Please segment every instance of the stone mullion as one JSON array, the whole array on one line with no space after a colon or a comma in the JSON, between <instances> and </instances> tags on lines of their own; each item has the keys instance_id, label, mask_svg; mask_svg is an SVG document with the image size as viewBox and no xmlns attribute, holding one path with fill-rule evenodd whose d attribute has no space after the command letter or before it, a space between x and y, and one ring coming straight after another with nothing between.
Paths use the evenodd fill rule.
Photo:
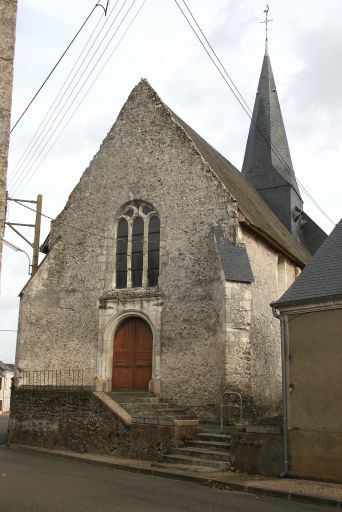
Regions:
<instances>
[{"instance_id":1,"label":"stone mullion","mask_svg":"<svg viewBox=\"0 0 342 512\"><path fill-rule=\"evenodd\" d=\"M143 250L143 273L142 286L147 288L148 284L148 235L149 217L143 217L144 223L144 229Z\"/></svg>"},{"instance_id":2,"label":"stone mullion","mask_svg":"<svg viewBox=\"0 0 342 512\"><path fill-rule=\"evenodd\" d=\"M132 241L133 221L134 217L128 221L128 234L127 255L127 288L131 288L132 286Z\"/></svg>"}]
</instances>

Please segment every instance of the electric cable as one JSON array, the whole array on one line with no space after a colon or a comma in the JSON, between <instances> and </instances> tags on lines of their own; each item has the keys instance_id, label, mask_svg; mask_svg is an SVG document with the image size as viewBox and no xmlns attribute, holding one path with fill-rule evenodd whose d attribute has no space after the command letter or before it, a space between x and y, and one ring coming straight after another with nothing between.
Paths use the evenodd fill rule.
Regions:
<instances>
[{"instance_id":1,"label":"electric cable","mask_svg":"<svg viewBox=\"0 0 342 512\"><path fill-rule=\"evenodd\" d=\"M64 102L57 115L42 139L28 162L31 162L35 155L39 152L31 165L29 163L19 176L14 181L10 187L15 187L11 193L15 193L22 182L26 177L37 161L54 134L58 128L74 102L87 82L110 44L115 36L136 0L133 0L130 7L123 18L98 59L76 94L66 111L63 114L63 110L66 105L79 84L79 81L84 75L102 44L110 31L128 0L124 0L124 1L114 19L90 60L83 71L76 84L73 88ZM62 116L57 126L53 131L49 138L40 151L39 150L53 127L53 123L57 120L59 116Z\"/></svg>"},{"instance_id":2,"label":"electric cable","mask_svg":"<svg viewBox=\"0 0 342 512\"><path fill-rule=\"evenodd\" d=\"M98 59L90 72L65 112L63 113L62 117L35 159L32 165L26 170L25 174L20 175L22 176L20 181L12 191L11 189L11 193L16 193L20 186L33 168L35 164L62 123L70 109L88 81L90 77L93 73L115 36L128 15L133 6L136 2L136 0L133 0L131 4L117 28ZM54 145L57 140L60 135L58 135L53 143L46 153L44 157L37 168L33 171L27 181L31 178L38 169L47 155ZM77 110L78 106L70 117L66 125L73 116ZM129 26L134 22L135 16ZM126 5L127 0L125 0L123 5ZM127 30L124 35L129 31ZM60 133L65 129L63 128ZM116 49L118 45L114 48ZM140 12L140 8L138 12ZM121 37L120 43L122 39Z\"/></svg>"},{"instance_id":3,"label":"electric cable","mask_svg":"<svg viewBox=\"0 0 342 512\"><path fill-rule=\"evenodd\" d=\"M12 133L36 98L45 85L56 69L78 36L86 24L97 7L103 7L105 16L106 16L106 8L107 10L109 0L107 2L107 6L105 9L100 2L97 2L86 18L77 32L71 41L58 60L41 85L28 104L11 129L9 133Z\"/></svg>"},{"instance_id":4,"label":"electric cable","mask_svg":"<svg viewBox=\"0 0 342 512\"><path fill-rule=\"evenodd\" d=\"M27 182L30 180L39 169L50 152L57 142L59 138L66 128L73 117L80 107L83 102L102 72L109 61L119 46L133 23L147 0L143 0L142 4L129 24L127 28L107 59L97 75L84 95L81 100L73 111L53 142L50 146L41 160L38 165L31 174ZM65 116L57 126L56 129L53 133L50 138L47 142L43 149L44 149L63 120ZM71 104L66 113L67 113L72 105ZM19 190L21 191L27 183ZM78 93L75 98L75 100L78 96Z\"/></svg>"},{"instance_id":5,"label":"electric cable","mask_svg":"<svg viewBox=\"0 0 342 512\"><path fill-rule=\"evenodd\" d=\"M77 231L81 232L106 240L110 240L114 242L120 241L121 242L127 242L122 238L117 238L87 230L62 221L61 225L68 227ZM16 199L11 198L11 202L12 201L25 208L31 211L36 213L36 209L33 208L23 203ZM42 217L51 221L55 221L55 219L45 213L41 212ZM142 241L138 241L135 243L144 243L143 239ZM157 241L152 241L152 243L160 243Z\"/></svg>"},{"instance_id":6,"label":"electric cable","mask_svg":"<svg viewBox=\"0 0 342 512\"><path fill-rule=\"evenodd\" d=\"M13 168L10 173L8 182L10 184L19 172L26 160L28 156L37 143L36 136L39 141L39 138L57 107L69 88L76 76L79 69L76 67L103 18L101 17L98 21L87 41L73 65L69 73L63 83L49 108L29 142L27 145L25 150ZM48 117L68 81L73 73L73 77L50 117ZM119 0L117 1L114 7L108 14L105 19L105 25ZM103 25L95 40L88 51L86 56L88 55L103 27Z\"/></svg>"},{"instance_id":7,"label":"electric cable","mask_svg":"<svg viewBox=\"0 0 342 512\"><path fill-rule=\"evenodd\" d=\"M174 0L177 6L203 48L213 63L228 87L248 117L271 150L286 169L296 180L303 191L321 213L334 225L337 225L320 206L297 178L294 173L278 152L267 139L261 131L254 120L252 115L250 115L251 110L248 106L247 102L244 100L242 95L238 90L219 58L217 57L216 52L212 49L212 45L208 41L208 39L204 36L204 32L199 28L210 48L220 64L226 75L232 82L238 93L235 92L230 84L206 47L183 10L177 0ZM184 4L194 20L195 18L184 0L183 1ZM195 21L196 25L199 27L199 24Z\"/></svg>"}]
</instances>

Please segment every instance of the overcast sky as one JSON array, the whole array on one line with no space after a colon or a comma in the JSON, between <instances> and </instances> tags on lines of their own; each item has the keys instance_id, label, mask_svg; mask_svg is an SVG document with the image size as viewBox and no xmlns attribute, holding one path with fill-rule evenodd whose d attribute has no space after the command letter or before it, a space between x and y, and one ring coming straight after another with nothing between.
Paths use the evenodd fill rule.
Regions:
<instances>
[{"instance_id":1,"label":"overcast sky","mask_svg":"<svg viewBox=\"0 0 342 512\"><path fill-rule=\"evenodd\" d=\"M237 167L241 168L249 126L249 120L192 33L173 0L123 1L110 0L106 19L98 6L74 45L25 116L13 132L10 145L9 196L32 199L43 193L43 211L54 218L62 208L70 193L113 123L131 90L142 77L147 78L165 102ZM341 96L342 86L341 58L342 52L342 2L338 0L270 0L269 49L296 176L328 215L336 222L341 218L342 108ZM13 125L96 3L92 0L18 0L18 10L12 119ZM253 107L264 51L264 16L265 2L260 0L186 0L189 6L248 104ZM0 330L17 329L18 294L27 280L27 259L24 254L4 248L0 303L1 309ZM16 333L0 331L0 360L13 363ZM322 228L330 232L333 226L303 193L305 209ZM11 203L9 207L8 220L25 223L33 221L32 213ZM54 104L57 108L38 140L28 145L60 90L60 95ZM30 246L7 229L6 238L31 253ZM64 91L61 87L70 73L69 81L85 70L84 75L72 84L59 103ZM67 122L114 49L113 54L73 117ZM123 33L141 5L141 10L119 46L114 50ZM108 48L84 86L80 89L107 44ZM42 240L49 232L49 221L43 220ZM115 36L114 32L131 4L131 9ZM90 60L103 37L103 43L98 53ZM98 39L87 55L87 51L98 33ZM51 124L62 107L60 116ZM115 22L115 17L121 7L121 12Z\"/></svg>"}]
</instances>

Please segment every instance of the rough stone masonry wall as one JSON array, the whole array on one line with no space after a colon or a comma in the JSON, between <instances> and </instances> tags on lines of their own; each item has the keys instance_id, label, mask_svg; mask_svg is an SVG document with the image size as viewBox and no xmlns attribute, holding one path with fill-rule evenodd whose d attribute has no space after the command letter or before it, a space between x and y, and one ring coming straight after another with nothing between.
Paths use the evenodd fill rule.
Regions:
<instances>
[{"instance_id":1,"label":"rough stone masonry wall","mask_svg":"<svg viewBox=\"0 0 342 512\"><path fill-rule=\"evenodd\" d=\"M13 68L17 4L17 0L0 0L0 240L3 237L5 225L6 207L6 191L7 171L8 153L11 113L13 73ZM2 243L0 243L0 272L1 274L2 252Z\"/></svg>"},{"instance_id":2,"label":"rough stone masonry wall","mask_svg":"<svg viewBox=\"0 0 342 512\"><path fill-rule=\"evenodd\" d=\"M173 447L180 446L185 438L191 437L194 432L191 427L176 427L136 425L128 426L101 402L89 392L42 391L32 390L14 389L12 394L11 413L9 431L9 443L75 451L117 455L127 457L154 460L158 460Z\"/></svg>"},{"instance_id":3,"label":"rough stone masonry wall","mask_svg":"<svg viewBox=\"0 0 342 512\"><path fill-rule=\"evenodd\" d=\"M270 303L278 298L278 257L279 253L274 250L259 237L242 226L240 233L240 239L246 246L255 280L251 285L252 301L252 312L249 330L250 338L250 373L249 380L250 394L259 410L260 415L272 415L279 412L281 403L281 356L279 320L272 316ZM291 285L295 278L296 266L286 258L286 278L287 288Z\"/></svg>"},{"instance_id":4,"label":"rough stone masonry wall","mask_svg":"<svg viewBox=\"0 0 342 512\"><path fill-rule=\"evenodd\" d=\"M81 364L90 366L97 352L98 316L97 304L111 278L105 272L103 253L110 259L110 251L115 250L112 239L103 240L90 232L114 234L116 213L123 204L134 199L141 199L154 205L161 218L161 257L159 286L163 302L161 320L161 388L163 396L175 403L200 407L216 403L224 376L224 345L219 320L219 313L222 307L217 289L220 283L216 268L217 258L210 228L220 220L236 225L236 204L203 160L183 130L172 119L171 114L146 82L141 82L132 93L117 121L71 195L65 208L53 225L51 236L52 251L23 292L20 328L20 344L18 364L21 368L62 367ZM81 230L70 228L77 225Z\"/></svg>"}]
</instances>

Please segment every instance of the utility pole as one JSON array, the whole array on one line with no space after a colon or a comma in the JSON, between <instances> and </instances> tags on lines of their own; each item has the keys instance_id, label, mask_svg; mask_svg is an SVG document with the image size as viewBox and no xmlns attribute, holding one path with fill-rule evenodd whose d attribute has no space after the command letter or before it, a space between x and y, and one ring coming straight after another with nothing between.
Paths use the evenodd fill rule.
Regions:
<instances>
[{"instance_id":1,"label":"utility pole","mask_svg":"<svg viewBox=\"0 0 342 512\"><path fill-rule=\"evenodd\" d=\"M42 195L39 194L37 197L36 205L36 214L34 232L33 252L32 265L32 277L36 273L39 263L39 251L40 235L41 223L42 201Z\"/></svg>"},{"instance_id":2,"label":"utility pole","mask_svg":"<svg viewBox=\"0 0 342 512\"><path fill-rule=\"evenodd\" d=\"M39 264L40 235L41 227L42 203L42 195L39 193L36 200L17 199L13 198L8 198L8 201L13 201L18 204L27 203L31 203L36 204L35 215L35 224L19 223L7 221L6 224L9 227L19 236L27 243L31 246L33 250L32 261L31 269L32 269L31 273L32 277L36 272L38 268ZM19 231L18 227L27 227L34 228L34 239L32 243Z\"/></svg>"}]
</instances>

